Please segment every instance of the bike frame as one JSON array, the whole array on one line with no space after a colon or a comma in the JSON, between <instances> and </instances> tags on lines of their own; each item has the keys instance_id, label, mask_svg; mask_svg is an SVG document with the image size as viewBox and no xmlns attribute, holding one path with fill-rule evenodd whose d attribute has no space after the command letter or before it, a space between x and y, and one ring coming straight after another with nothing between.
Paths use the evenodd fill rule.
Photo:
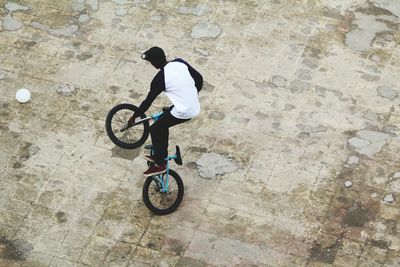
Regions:
<instances>
[{"instance_id":1,"label":"bike frame","mask_svg":"<svg viewBox=\"0 0 400 267\"><path fill-rule=\"evenodd\" d=\"M160 112L155 114L148 117L142 119L136 120L135 119L135 123L131 125L126 124L123 128L120 129L120 132L123 132L132 127L140 124L145 121L152 120L156 121L160 118L163 113L164 112Z\"/></svg>"},{"instance_id":2,"label":"bike frame","mask_svg":"<svg viewBox=\"0 0 400 267\"><path fill-rule=\"evenodd\" d=\"M148 117L142 119L136 120L135 119L135 123L133 125L129 126L129 128L139 124L145 121L149 120L153 119L152 120L156 121L160 118L163 113L164 112L160 112L155 114Z\"/></svg>"}]
</instances>

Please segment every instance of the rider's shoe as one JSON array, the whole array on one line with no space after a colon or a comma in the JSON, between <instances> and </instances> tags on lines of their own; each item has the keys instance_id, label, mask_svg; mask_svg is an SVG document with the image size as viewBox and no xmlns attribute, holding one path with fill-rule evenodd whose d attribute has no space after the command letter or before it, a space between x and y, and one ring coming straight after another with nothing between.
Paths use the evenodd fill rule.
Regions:
<instances>
[{"instance_id":1,"label":"rider's shoe","mask_svg":"<svg viewBox=\"0 0 400 267\"><path fill-rule=\"evenodd\" d=\"M164 164L160 166L154 165L150 167L149 168L148 170L143 173L144 175L148 177L151 176L158 175L163 173L166 172L166 164Z\"/></svg>"},{"instance_id":2,"label":"rider's shoe","mask_svg":"<svg viewBox=\"0 0 400 267\"><path fill-rule=\"evenodd\" d=\"M144 155L144 158L148 161L152 163L156 162L155 161L154 157L150 155Z\"/></svg>"}]
</instances>

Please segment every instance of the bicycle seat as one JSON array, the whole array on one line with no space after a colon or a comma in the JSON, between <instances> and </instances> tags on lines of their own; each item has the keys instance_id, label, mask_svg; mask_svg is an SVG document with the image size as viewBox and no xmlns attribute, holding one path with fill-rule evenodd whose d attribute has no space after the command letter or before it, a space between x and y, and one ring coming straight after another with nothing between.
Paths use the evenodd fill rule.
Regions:
<instances>
[{"instance_id":1,"label":"bicycle seat","mask_svg":"<svg viewBox=\"0 0 400 267\"><path fill-rule=\"evenodd\" d=\"M182 165L182 160L179 146L176 146L176 158L174 158L175 163L179 165Z\"/></svg>"}]
</instances>

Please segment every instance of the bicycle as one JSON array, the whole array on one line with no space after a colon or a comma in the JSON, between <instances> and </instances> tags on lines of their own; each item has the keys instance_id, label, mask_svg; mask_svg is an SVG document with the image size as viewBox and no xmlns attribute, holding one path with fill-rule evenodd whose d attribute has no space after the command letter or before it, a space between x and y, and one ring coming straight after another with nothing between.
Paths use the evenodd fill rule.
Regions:
<instances>
[{"instance_id":1,"label":"bicycle","mask_svg":"<svg viewBox=\"0 0 400 267\"><path fill-rule=\"evenodd\" d=\"M182 160L179 146L176 146L176 150L175 154L167 156L166 172L162 174L151 176L145 180L142 192L142 197L145 204L148 209L158 215L165 215L174 212L178 207L183 199L184 191L184 186L181 177L174 170L170 169L169 162L173 159L178 165L182 165ZM149 135L150 127L149 120L157 121L166 110L165 108L160 112L147 117L144 113L140 115L133 125L128 125L128 121L134 112L138 112L138 107L127 103L123 103L112 108L109 112L106 118L105 126L107 134L111 141L116 145L125 149L134 149L139 147L145 143ZM148 145L144 148L149 150L151 156L155 155L152 145ZM148 167L152 166L153 162L147 161Z\"/></svg>"}]
</instances>

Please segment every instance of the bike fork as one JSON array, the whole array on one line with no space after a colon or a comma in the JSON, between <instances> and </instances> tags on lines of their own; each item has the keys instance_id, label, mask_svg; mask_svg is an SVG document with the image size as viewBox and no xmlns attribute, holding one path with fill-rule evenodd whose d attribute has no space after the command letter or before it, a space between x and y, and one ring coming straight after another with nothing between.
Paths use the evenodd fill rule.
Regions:
<instances>
[{"instance_id":1,"label":"bike fork","mask_svg":"<svg viewBox=\"0 0 400 267\"><path fill-rule=\"evenodd\" d=\"M166 172L164 178L163 177L164 174L159 175L157 179L158 179L161 184L162 188L161 189L163 193L167 193L168 192L169 184L169 163L167 160Z\"/></svg>"}]
</instances>

